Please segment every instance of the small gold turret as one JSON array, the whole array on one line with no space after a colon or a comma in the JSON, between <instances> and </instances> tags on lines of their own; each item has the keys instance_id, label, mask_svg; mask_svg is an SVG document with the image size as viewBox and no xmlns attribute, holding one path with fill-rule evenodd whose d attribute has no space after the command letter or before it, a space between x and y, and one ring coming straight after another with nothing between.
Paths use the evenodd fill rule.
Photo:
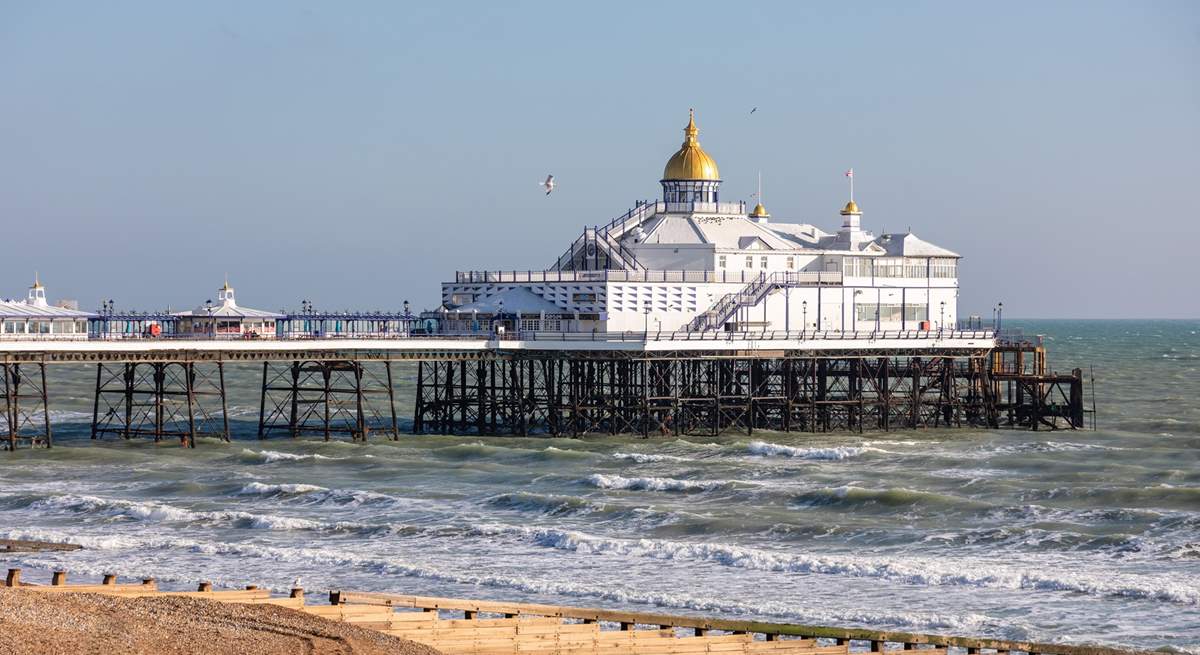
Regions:
<instances>
[{"instance_id":1,"label":"small gold turret","mask_svg":"<svg viewBox=\"0 0 1200 655\"><path fill-rule=\"evenodd\" d=\"M758 202L754 208L750 215L753 218L767 218L771 216L767 211L762 203Z\"/></svg>"},{"instance_id":2,"label":"small gold turret","mask_svg":"<svg viewBox=\"0 0 1200 655\"><path fill-rule=\"evenodd\" d=\"M852 200L848 202L840 213L840 214L844 216L853 215L861 215L862 213L859 208L855 201Z\"/></svg>"}]
</instances>

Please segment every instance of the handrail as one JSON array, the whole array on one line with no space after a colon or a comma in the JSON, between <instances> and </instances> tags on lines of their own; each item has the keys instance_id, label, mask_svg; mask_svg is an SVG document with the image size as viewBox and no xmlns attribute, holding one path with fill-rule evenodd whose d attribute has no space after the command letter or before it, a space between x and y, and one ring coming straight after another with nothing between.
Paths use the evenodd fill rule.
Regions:
<instances>
[{"instance_id":1,"label":"handrail","mask_svg":"<svg viewBox=\"0 0 1200 655\"><path fill-rule=\"evenodd\" d=\"M1146 651L1098 646L1043 643L891 631L704 617L527 603L486 601L365 592L330 591L331 602L422 609L504 614L549 616L634 625L652 625L711 630L832 639L841 644L852 641L870 642L873 652L881 652L885 643L901 644L904 650L919 644L964 648L977 653L979 649L993 649L999 652L1021 651L1033 655L1130 655Z\"/></svg>"},{"instance_id":2,"label":"handrail","mask_svg":"<svg viewBox=\"0 0 1200 655\"><path fill-rule=\"evenodd\" d=\"M230 341L239 342L270 341L295 342L337 340L407 341L436 340L560 341L625 342L684 341L688 342L721 341L861 341L868 342L882 340L929 341L951 339L995 339L995 333L989 330L965 331L961 330L833 331L790 331L763 330L737 332L716 330L694 331L658 331L582 332L512 331L499 336L489 331L420 333L382 332L352 332L313 334L299 332L251 337L228 334L164 334L157 336L118 334L92 335L75 339L36 338L31 335L0 335L0 343L11 341L123 341L136 340L166 342L177 341Z\"/></svg>"},{"instance_id":3,"label":"handrail","mask_svg":"<svg viewBox=\"0 0 1200 655\"><path fill-rule=\"evenodd\" d=\"M626 282L682 282L744 284L757 280L759 275L745 271L708 270L669 270L642 269L638 270L599 270L583 271L559 270L457 271L454 282L461 284L507 282L566 282L589 281ZM838 271L795 271L775 273L790 276L788 286L802 286L837 285L842 283L842 273Z\"/></svg>"}]
</instances>

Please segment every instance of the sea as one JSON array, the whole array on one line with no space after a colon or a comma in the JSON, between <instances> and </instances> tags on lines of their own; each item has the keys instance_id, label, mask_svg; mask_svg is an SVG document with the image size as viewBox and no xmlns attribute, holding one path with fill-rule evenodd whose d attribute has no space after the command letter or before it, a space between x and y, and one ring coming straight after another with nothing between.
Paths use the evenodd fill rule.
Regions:
<instances>
[{"instance_id":1,"label":"sea","mask_svg":"<svg viewBox=\"0 0 1200 655\"><path fill-rule=\"evenodd\" d=\"M80 552L0 555L33 582L62 567L80 582L111 572L133 579L153 575L163 587L190 588L202 579L231 588L253 583L283 591L297 583L311 591L343 589L535 602L1053 642L1083 643L1200 653L1200 321L1009 321L1030 335L1043 334L1054 370L1084 369L1096 404L1095 429L1056 432L970 429L818 434L747 433L708 437L595 436L572 439L424 435L364 444L255 437L260 367L228 367L232 443L203 439L193 451L171 444L89 440L94 368L55 368L50 379L56 447L0 454L0 537L71 542L84 546ZM403 415L410 416L416 370L404 365L395 376Z\"/></svg>"}]
</instances>

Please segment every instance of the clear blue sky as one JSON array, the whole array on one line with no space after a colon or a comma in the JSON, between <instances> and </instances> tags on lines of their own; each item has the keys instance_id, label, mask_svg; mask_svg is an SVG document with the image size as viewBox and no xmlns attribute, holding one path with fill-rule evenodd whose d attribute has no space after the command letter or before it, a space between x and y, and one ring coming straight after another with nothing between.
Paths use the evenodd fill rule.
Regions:
<instances>
[{"instance_id":1,"label":"clear blue sky","mask_svg":"<svg viewBox=\"0 0 1200 655\"><path fill-rule=\"evenodd\" d=\"M212 296L227 270L244 305L295 308L304 297L328 309L437 305L439 283L458 269L546 267L587 224L603 224L639 199L657 197L663 164L680 143L688 107L697 108L702 143L720 164L726 200L749 198L761 168L768 207L775 217L836 228L845 194L844 170L852 166L867 229L913 232L962 254L962 311L987 314L998 299L1014 317L1197 317L1200 313L1195 257L1200 235L1200 2L836 3L477 3L158 1L76 2L0 0L0 295L23 295L36 268L54 297L78 298L85 309L110 296L125 308L190 307ZM550 171L562 186L548 199L535 186Z\"/></svg>"}]
</instances>

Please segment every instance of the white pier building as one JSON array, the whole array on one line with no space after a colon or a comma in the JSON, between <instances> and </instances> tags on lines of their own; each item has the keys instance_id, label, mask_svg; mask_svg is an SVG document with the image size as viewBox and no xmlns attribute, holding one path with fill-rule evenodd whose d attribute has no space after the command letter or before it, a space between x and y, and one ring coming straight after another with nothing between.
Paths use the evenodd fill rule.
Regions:
<instances>
[{"instance_id":1,"label":"white pier building","mask_svg":"<svg viewBox=\"0 0 1200 655\"><path fill-rule=\"evenodd\" d=\"M862 227L863 212L852 196L840 212L840 227L832 233L807 222L788 222L772 217L761 202L748 212L746 203L720 200L721 177L715 160L701 147L693 115L686 127L682 147L667 161L661 182L663 199L641 203L603 227L586 229L550 267L533 271L461 271L442 285L442 330L488 332L498 323L513 332L741 332L778 331L813 333L934 332L956 326L959 255L908 233L874 234Z\"/></svg>"},{"instance_id":2,"label":"white pier building","mask_svg":"<svg viewBox=\"0 0 1200 655\"><path fill-rule=\"evenodd\" d=\"M91 313L63 306L53 306L49 304L45 288L35 276L34 284L28 289L26 300L4 299L0 300L0 339L23 339L27 338L48 339L79 339L86 338L88 331L88 319L92 317Z\"/></svg>"}]
</instances>

